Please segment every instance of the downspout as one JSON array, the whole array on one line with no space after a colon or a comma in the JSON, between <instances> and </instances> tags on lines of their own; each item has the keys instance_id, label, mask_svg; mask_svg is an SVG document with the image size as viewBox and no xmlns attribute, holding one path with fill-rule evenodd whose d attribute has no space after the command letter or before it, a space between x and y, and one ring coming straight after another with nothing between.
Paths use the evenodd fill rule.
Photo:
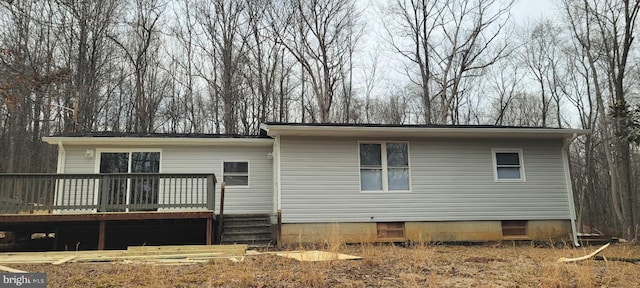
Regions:
<instances>
[{"instance_id":1,"label":"downspout","mask_svg":"<svg viewBox=\"0 0 640 288\"><path fill-rule=\"evenodd\" d=\"M277 225L275 233L276 235L276 244L281 247L282 243L281 241L282 233L282 223L281 200L281 166L280 158L281 160L280 147L280 136L275 134L273 157L273 165L274 169L273 173L274 193L274 209L276 213L276 221Z\"/></svg>"},{"instance_id":2,"label":"downspout","mask_svg":"<svg viewBox=\"0 0 640 288\"><path fill-rule=\"evenodd\" d=\"M64 173L65 168L65 164L66 152L61 140L58 143L58 158L57 169L57 173L60 174Z\"/></svg>"},{"instance_id":3,"label":"downspout","mask_svg":"<svg viewBox=\"0 0 640 288\"><path fill-rule=\"evenodd\" d=\"M575 208L572 185L569 162L569 147L572 142L578 137L575 132L570 140L565 138L562 149L562 153L565 178L569 203L571 221L571 225L573 240L575 247L581 247L578 241L577 232L577 218Z\"/></svg>"}]
</instances>

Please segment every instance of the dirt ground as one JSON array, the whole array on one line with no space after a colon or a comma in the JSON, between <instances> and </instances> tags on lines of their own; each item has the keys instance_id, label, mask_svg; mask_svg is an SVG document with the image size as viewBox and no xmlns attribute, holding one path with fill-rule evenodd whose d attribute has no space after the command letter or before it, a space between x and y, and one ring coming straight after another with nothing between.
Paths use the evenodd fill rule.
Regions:
<instances>
[{"instance_id":1,"label":"dirt ground","mask_svg":"<svg viewBox=\"0 0 640 288\"><path fill-rule=\"evenodd\" d=\"M216 259L203 264L161 266L146 264L106 263L70 263L57 266L46 264L13 264L7 266L31 272L47 272L49 287L640 287L640 262L633 263L617 261L588 260L572 263L556 263L560 257L577 257L589 254L599 247L571 248L541 248L528 245L515 245L509 243L470 246L456 245L418 245L407 247L388 245L342 245L330 247L307 247L303 249L344 253L364 257L360 260L348 260L317 262L303 262L268 254L244 257L239 263L225 259ZM622 245L612 245L600 254L606 257L640 258L640 246Z\"/></svg>"}]
</instances>

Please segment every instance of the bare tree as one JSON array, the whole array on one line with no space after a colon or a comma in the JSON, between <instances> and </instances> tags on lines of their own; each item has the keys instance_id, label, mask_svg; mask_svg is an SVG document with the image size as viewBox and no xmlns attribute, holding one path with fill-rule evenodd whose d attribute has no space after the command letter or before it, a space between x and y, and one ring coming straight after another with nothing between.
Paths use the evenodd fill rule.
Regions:
<instances>
[{"instance_id":1,"label":"bare tree","mask_svg":"<svg viewBox=\"0 0 640 288\"><path fill-rule=\"evenodd\" d=\"M128 122L127 131L151 132L155 130L155 123L156 113L162 99L162 94L158 92L163 84L160 75L160 18L166 6L155 0L135 0L129 15L125 15L125 21L128 30L122 31L130 36L128 37L108 35L122 50L125 59L132 69L133 95L128 118L134 122Z\"/></svg>"},{"instance_id":2,"label":"bare tree","mask_svg":"<svg viewBox=\"0 0 640 288\"><path fill-rule=\"evenodd\" d=\"M570 23L573 34L585 52L594 90L597 110L600 115L599 119L600 131L602 133L604 153L607 161L610 179L610 190L613 207L624 237L630 240L636 238L638 232L636 227L633 206L634 199L631 183L631 162L630 143L626 137L624 123L628 122L629 108L627 101L628 95L628 63L633 44L633 33L640 5L637 1L601 1L595 2L587 0L564 0L564 9ZM611 111L607 114L605 106L611 106Z\"/></svg>"},{"instance_id":3,"label":"bare tree","mask_svg":"<svg viewBox=\"0 0 640 288\"><path fill-rule=\"evenodd\" d=\"M331 109L340 84L345 81L343 74L348 68L347 62L354 56L352 52L357 43L357 38L352 33L358 20L358 14L353 0L313 0L309 1L296 0L289 2L282 3L286 6L284 14L278 15L282 24L277 38L302 67L302 77L308 79L319 113L320 122L327 123L331 121Z\"/></svg>"},{"instance_id":4,"label":"bare tree","mask_svg":"<svg viewBox=\"0 0 640 288\"><path fill-rule=\"evenodd\" d=\"M68 66L72 73L70 85L67 85L67 90L64 101L60 104L69 108L77 107L76 118L77 131L90 131L97 128L107 95L111 91L114 84L110 80L110 75L115 72L114 65L110 64L116 56L113 47L107 37L107 33L113 33L113 28L115 24L115 18L120 5L120 1L106 1L102 0L96 1L82 0L84 1L54 1L59 4L59 21L65 26L59 33L58 38L62 44L63 48L71 53L61 55L67 62Z\"/></svg>"},{"instance_id":5,"label":"bare tree","mask_svg":"<svg viewBox=\"0 0 640 288\"><path fill-rule=\"evenodd\" d=\"M53 36L57 28L52 25L55 21L53 7L38 1L22 1L18 3L0 3L0 12L3 16L0 21L0 119L2 123L0 130L0 142L4 148L0 153L0 169L9 172L36 171L46 171L51 168L53 149L40 143L40 137L48 135L53 127L49 124L52 117L51 108L54 100L58 95L56 87L68 81L69 71L55 56L56 42Z\"/></svg>"},{"instance_id":6,"label":"bare tree","mask_svg":"<svg viewBox=\"0 0 640 288\"><path fill-rule=\"evenodd\" d=\"M425 123L429 124L433 122L441 123L456 122L455 115L458 108L454 105L461 99L462 88L466 79L481 75L485 68L492 65L506 54L507 44L497 42L506 22L510 9L513 5L513 1L482 0L478 1L462 0L451 1L427 0L397 0L386 9L390 17L385 23L389 41L394 50L413 65L407 66L407 73L412 82L421 88ZM417 79L413 76L415 69L419 71Z\"/></svg>"},{"instance_id":7,"label":"bare tree","mask_svg":"<svg viewBox=\"0 0 640 288\"><path fill-rule=\"evenodd\" d=\"M532 27L530 32L524 40L523 50L520 54L521 59L529 69L539 87L539 91L541 99L540 104L541 121L540 126L544 127L551 126L550 119L551 113L556 115L556 127L562 127L562 122L559 111L560 107L559 88L560 84L558 75L560 67L561 32L560 28L555 25L548 18ZM552 111L554 105L556 110Z\"/></svg>"},{"instance_id":8,"label":"bare tree","mask_svg":"<svg viewBox=\"0 0 640 288\"><path fill-rule=\"evenodd\" d=\"M199 45L207 60L209 67L201 68L200 76L207 81L214 104L215 114L219 111L217 103L222 103L224 133L236 133L238 124L238 112L237 107L240 102L241 95L240 90L243 81L242 72L246 64L248 47L247 40L249 30L246 24L246 5L245 1L217 0L210 2L202 2L196 9L196 20L206 34L206 40ZM220 132L220 127L216 124L216 131Z\"/></svg>"},{"instance_id":9,"label":"bare tree","mask_svg":"<svg viewBox=\"0 0 640 288\"><path fill-rule=\"evenodd\" d=\"M491 114L495 120L492 121L494 125L504 125L515 124L517 118L523 116L519 114L513 115L513 107L519 96L525 94L522 85L524 74L521 67L511 62L504 62L494 66L493 66L489 74L488 73L489 79L488 80L489 86L496 98L492 102L492 106L493 110ZM512 123L509 119L514 119Z\"/></svg>"}]
</instances>

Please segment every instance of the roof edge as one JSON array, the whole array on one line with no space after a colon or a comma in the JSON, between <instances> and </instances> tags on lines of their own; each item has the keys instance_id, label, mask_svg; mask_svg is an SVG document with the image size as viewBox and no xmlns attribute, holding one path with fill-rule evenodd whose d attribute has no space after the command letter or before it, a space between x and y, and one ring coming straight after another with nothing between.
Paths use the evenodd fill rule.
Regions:
<instances>
[{"instance_id":1,"label":"roof edge","mask_svg":"<svg viewBox=\"0 0 640 288\"><path fill-rule=\"evenodd\" d=\"M169 145L185 145L214 146L226 145L243 146L272 146L274 139L269 137L243 138L205 138L169 137L79 137L57 136L50 136L46 137L42 137L42 141L50 144L77 145L128 145L132 146Z\"/></svg>"},{"instance_id":2,"label":"roof edge","mask_svg":"<svg viewBox=\"0 0 640 288\"><path fill-rule=\"evenodd\" d=\"M578 135L583 135L590 134L592 130L584 129L551 128L533 127L521 127L474 125L462 126L458 125L454 126L438 125L434 126L426 125L393 125L389 126L385 125L374 125L370 124L362 125L345 125L315 124L308 125L281 123L275 123L271 124L267 123L259 126L271 136L321 136L344 137L368 137L372 136L379 137L418 137L423 138L442 137L465 138L481 138L485 137L494 138L571 138Z\"/></svg>"}]
</instances>

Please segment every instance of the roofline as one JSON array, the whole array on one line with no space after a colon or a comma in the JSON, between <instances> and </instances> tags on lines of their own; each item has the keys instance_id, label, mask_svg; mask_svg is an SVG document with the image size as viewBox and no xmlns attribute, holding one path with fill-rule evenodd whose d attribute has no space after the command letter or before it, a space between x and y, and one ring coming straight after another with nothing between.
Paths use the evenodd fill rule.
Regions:
<instances>
[{"instance_id":1,"label":"roofline","mask_svg":"<svg viewBox=\"0 0 640 288\"><path fill-rule=\"evenodd\" d=\"M50 144L57 144L61 143L65 145L128 145L133 146L166 145L221 146L227 145L240 146L273 146L273 138L196 138L174 137L77 137L55 136L42 137L43 141Z\"/></svg>"},{"instance_id":2,"label":"roofline","mask_svg":"<svg viewBox=\"0 0 640 288\"><path fill-rule=\"evenodd\" d=\"M432 127L415 125L405 126L401 126L363 125L359 126L355 125L350 126L346 125L302 125L272 124L261 124L260 128L267 132L268 136L315 136L338 137L407 137L430 138L517 138L552 139L570 139L576 136L590 134L592 130L584 129L570 129L527 127L455 126L440 126Z\"/></svg>"}]
</instances>

